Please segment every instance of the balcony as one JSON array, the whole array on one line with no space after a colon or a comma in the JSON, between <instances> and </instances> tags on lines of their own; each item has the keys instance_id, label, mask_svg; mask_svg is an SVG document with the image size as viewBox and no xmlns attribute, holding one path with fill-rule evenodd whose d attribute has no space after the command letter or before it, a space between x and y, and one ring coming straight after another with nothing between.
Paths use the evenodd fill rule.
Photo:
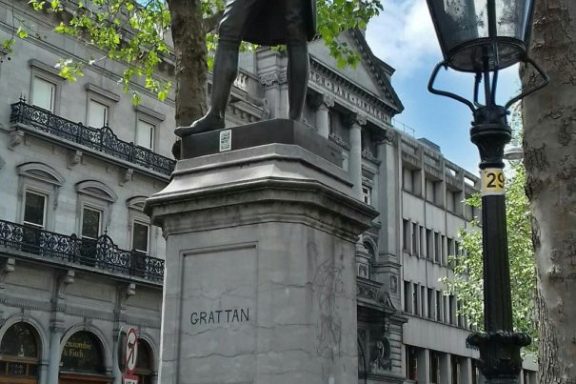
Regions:
<instances>
[{"instance_id":1,"label":"balcony","mask_svg":"<svg viewBox=\"0 0 576 384\"><path fill-rule=\"evenodd\" d=\"M0 220L0 251L4 249L16 251L38 258L69 266L88 267L143 279L159 284L163 284L164 266L164 260L146 255L140 252L123 250L117 247L109 236L103 235L96 240L78 238L74 233L70 236L47 231L32 226L13 223L8 221Z\"/></svg>"},{"instance_id":2,"label":"balcony","mask_svg":"<svg viewBox=\"0 0 576 384\"><path fill-rule=\"evenodd\" d=\"M174 168L176 161L158 154L149 149L119 139L109 127L104 127L99 129L85 126L80 123L76 123L58 116L44 109L30 105L22 99L18 102L11 105L11 123L20 125L38 132L58 137L68 142L77 144L126 162L131 163L169 177Z\"/></svg>"}]
</instances>

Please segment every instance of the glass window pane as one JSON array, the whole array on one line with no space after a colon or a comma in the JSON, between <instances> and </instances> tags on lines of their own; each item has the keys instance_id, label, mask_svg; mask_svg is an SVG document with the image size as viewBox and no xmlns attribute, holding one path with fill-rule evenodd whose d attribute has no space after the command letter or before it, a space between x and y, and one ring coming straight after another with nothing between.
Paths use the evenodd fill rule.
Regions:
<instances>
[{"instance_id":1,"label":"glass window pane","mask_svg":"<svg viewBox=\"0 0 576 384\"><path fill-rule=\"evenodd\" d=\"M52 83L37 77L34 77L33 81L32 92L32 104L39 107L46 109L53 112L54 108L54 99L56 86Z\"/></svg>"},{"instance_id":2,"label":"glass window pane","mask_svg":"<svg viewBox=\"0 0 576 384\"><path fill-rule=\"evenodd\" d=\"M95 336L89 332L85 331L80 331L71 336L64 347L61 359L61 371L68 371L96 373L100 373L104 372L104 368L101 344Z\"/></svg>"},{"instance_id":3,"label":"glass window pane","mask_svg":"<svg viewBox=\"0 0 576 384\"><path fill-rule=\"evenodd\" d=\"M133 225L133 249L146 253L148 252L149 227L148 225L142 223L134 222Z\"/></svg>"},{"instance_id":4,"label":"glass window pane","mask_svg":"<svg viewBox=\"0 0 576 384\"><path fill-rule=\"evenodd\" d=\"M100 211L88 208L84 208L82 218L82 238L89 238L96 239L100 236L101 215Z\"/></svg>"},{"instance_id":5,"label":"glass window pane","mask_svg":"<svg viewBox=\"0 0 576 384\"><path fill-rule=\"evenodd\" d=\"M135 144L149 149L153 149L154 139L153 141L154 135L154 131L155 127L151 124L138 119L137 127L136 138Z\"/></svg>"},{"instance_id":6,"label":"glass window pane","mask_svg":"<svg viewBox=\"0 0 576 384\"><path fill-rule=\"evenodd\" d=\"M96 128L100 128L108 125L108 106L100 103L93 100L89 100L87 125Z\"/></svg>"},{"instance_id":7,"label":"glass window pane","mask_svg":"<svg viewBox=\"0 0 576 384\"><path fill-rule=\"evenodd\" d=\"M30 224L36 225L42 227L44 226L45 208L45 196L30 192L26 192L25 199L24 218L24 222Z\"/></svg>"},{"instance_id":8,"label":"glass window pane","mask_svg":"<svg viewBox=\"0 0 576 384\"><path fill-rule=\"evenodd\" d=\"M2 355L15 357L38 358L38 347L36 334L33 328L29 325L25 323L16 323L7 330L3 338L0 347L0 354Z\"/></svg>"}]
</instances>

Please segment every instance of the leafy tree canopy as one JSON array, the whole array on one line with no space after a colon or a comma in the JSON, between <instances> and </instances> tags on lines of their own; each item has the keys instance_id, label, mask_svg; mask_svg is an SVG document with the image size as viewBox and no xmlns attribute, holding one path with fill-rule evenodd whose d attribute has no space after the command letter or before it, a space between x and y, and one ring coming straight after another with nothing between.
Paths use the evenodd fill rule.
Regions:
<instances>
[{"instance_id":1,"label":"leafy tree canopy","mask_svg":"<svg viewBox=\"0 0 576 384\"><path fill-rule=\"evenodd\" d=\"M197 27L198 33L205 39L208 55L204 60L210 65L210 53L215 49L216 39L214 32L225 5L225 0L139 0L28 0L34 10L53 15L56 22L54 32L72 36L100 50L102 55L84 61L80 58L63 57L58 64L61 76L73 81L81 76L84 67L106 59L121 61L128 64L120 80L126 91L130 90L130 82L137 80L143 81L146 88L156 94L159 99L165 99L172 87L171 80L157 76L157 68L162 60L174 61L168 41L167 33L171 25L171 17L170 6L197 8L202 12L203 25ZM369 20L380 12L382 8L381 0L317 0L318 16L318 34L325 42L333 55L341 66L357 64L359 56L348 46L337 39L341 32L355 28L364 29ZM14 48L17 38L27 38L30 33L24 19L18 19L13 38L1 42L3 49L8 52ZM138 103L139 95L133 91L133 100Z\"/></svg>"}]
</instances>

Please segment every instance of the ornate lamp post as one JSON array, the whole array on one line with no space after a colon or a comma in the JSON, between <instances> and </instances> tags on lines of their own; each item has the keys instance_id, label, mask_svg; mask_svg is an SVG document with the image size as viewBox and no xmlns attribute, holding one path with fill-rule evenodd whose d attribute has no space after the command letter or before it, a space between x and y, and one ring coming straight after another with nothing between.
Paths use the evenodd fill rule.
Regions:
<instances>
[{"instance_id":1,"label":"ornate lamp post","mask_svg":"<svg viewBox=\"0 0 576 384\"><path fill-rule=\"evenodd\" d=\"M489 384L517 384L521 366L520 348L531 343L528 335L514 332L512 311L506 226L503 163L504 146L511 140L511 130L507 123L508 108L515 102L546 85L549 79L538 66L527 56L532 20L534 0L427 0L428 5L444 57L443 61L434 68L428 87L430 92L457 100L471 108L474 118L471 130L471 141L478 147L481 159L482 202L483 262L484 288L484 318L485 332L469 335L468 342L480 349L480 369ZM499 70L519 62L523 62L533 66L542 78L541 83L513 98L503 106L496 105L495 100ZM434 88L434 83L439 71L442 67L475 74L474 100L470 101L458 95ZM484 104L477 99L482 84L484 92Z\"/></svg>"}]
</instances>

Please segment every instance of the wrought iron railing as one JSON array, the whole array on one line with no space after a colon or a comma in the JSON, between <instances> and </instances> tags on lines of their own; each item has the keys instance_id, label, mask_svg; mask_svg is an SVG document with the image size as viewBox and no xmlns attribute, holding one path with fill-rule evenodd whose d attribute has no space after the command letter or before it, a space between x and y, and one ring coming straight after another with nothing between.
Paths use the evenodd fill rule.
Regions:
<instances>
[{"instance_id":1,"label":"wrought iron railing","mask_svg":"<svg viewBox=\"0 0 576 384\"><path fill-rule=\"evenodd\" d=\"M160 155L149 149L119 139L109 127L95 128L85 126L80 123L76 123L58 116L42 108L30 105L22 99L17 103L12 104L11 117L11 123L20 123L41 131L87 147L125 161L130 162L169 176L172 172L176 162L169 158Z\"/></svg>"},{"instance_id":2,"label":"wrought iron railing","mask_svg":"<svg viewBox=\"0 0 576 384\"><path fill-rule=\"evenodd\" d=\"M44 230L37 227L0 220L0 246L6 247L52 260L86 266L146 279L155 282L162 283L164 272L164 260L146 255L140 252L123 250L117 247L108 235L102 235L96 240L79 238L74 234L69 236Z\"/></svg>"}]
</instances>

